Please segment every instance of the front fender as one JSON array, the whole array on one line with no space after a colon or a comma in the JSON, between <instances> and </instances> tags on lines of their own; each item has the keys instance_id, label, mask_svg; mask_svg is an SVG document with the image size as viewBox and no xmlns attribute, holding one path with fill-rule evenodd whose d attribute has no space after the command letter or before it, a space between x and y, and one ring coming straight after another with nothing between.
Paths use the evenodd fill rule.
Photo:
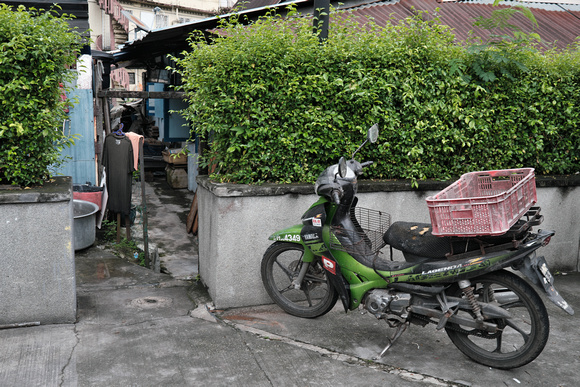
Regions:
<instances>
[{"instance_id":1,"label":"front fender","mask_svg":"<svg viewBox=\"0 0 580 387\"><path fill-rule=\"evenodd\" d=\"M309 247L305 245L303 241L301 236L302 224L298 224L282 230L276 232L270 235L269 239L274 241L278 241L294 243L301 244L304 248L304 254L301 261L308 262L313 262L315 257Z\"/></svg>"},{"instance_id":2,"label":"front fender","mask_svg":"<svg viewBox=\"0 0 580 387\"><path fill-rule=\"evenodd\" d=\"M299 225L295 225L285 229L276 232L269 236L269 239L275 241L293 242L302 244L302 239L300 235L301 230L304 225L300 224Z\"/></svg>"}]
</instances>

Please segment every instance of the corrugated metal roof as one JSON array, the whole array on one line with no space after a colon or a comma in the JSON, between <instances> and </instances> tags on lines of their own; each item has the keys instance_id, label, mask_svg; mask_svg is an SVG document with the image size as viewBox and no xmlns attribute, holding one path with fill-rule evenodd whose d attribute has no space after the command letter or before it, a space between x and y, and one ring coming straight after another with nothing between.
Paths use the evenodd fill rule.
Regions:
<instances>
[{"instance_id":1,"label":"corrugated metal roof","mask_svg":"<svg viewBox=\"0 0 580 387\"><path fill-rule=\"evenodd\" d=\"M494 7L490 4L470 2L449 2L439 3L433 0L402 0L395 3L388 1L353 7L347 9L355 15L372 17L380 25L384 25L391 20L400 20L413 15L419 10L425 10L431 18L438 15L442 24L452 27L457 41L463 41L469 37L469 31L473 30L477 36L488 38L492 32L473 26L473 23L477 17L490 17L493 11L499 8L507 8L504 6ZM533 31L538 33L544 42L550 43L555 42L558 48L563 48L573 43L580 34L580 12L568 10L554 11L538 8L532 8L531 10L539 26ZM510 21L527 32L531 32L533 27L529 20L522 15L518 15ZM493 33L501 33L501 31L494 31ZM439 12L435 11L439 7Z\"/></svg>"},{"instance_id":2,"label":"corrugated metal roof","mask_svg":"<svg viewBox=\"0 0 580 387\"><path fill-rule=\"evenodd\" d=\"M452 27L458 41L466 40L470 30L476 30L473 23L478 16L489 17L497 7L493 7L490 0L482 0L439 3L435 0L393 0L389 1L373 0L344 0L340 3L330 1L335 6L359 16L370 16L381 26L393 19L398 20L414 15L418 10L425 10L434 16L438 7L441 22ZM131 66L137 62L169 53L175 53L189 48L187 38L192 31L196 30L205 32L217 27L219 20L228 15L223 15L152 31L141 39L126 43L119 51L115 52L113 61L123 66ZM580 34L580 10L575 6L571 6L566 10L560 6L561 11L550 10L541 6L531 9L538 23L537 31L545 42L557 42L557 47L563 48L573 43ZM268 11L268 5L258 8L253 7L258 1L283 8L293 3L302 14L312 13L313 0L298 0L282 3L278 0L250 0L248 9L239 13L253 19ZM514 19L513 23L529 31L530 23L525 17L521 16ZM485 38L491 33L485 30L478 30L478 35Z\"/></svg>"},{"instance_id":3,"label":"corrugated metal roof","mask_svg":"<svg viewBox=\"0 0 580 387\"><path fill-rule=\"evenodd\" d=\"M385 1L375 0L347 0L336 6L343 10L349 10L355 15L372 17L379 25L383 25L393 18L399 20L413 15L419 10L427 10L431 16L435 15L436 9L440 9L439 15L442 23L453 28L457 40L462 41L468 38L469 31L473 30L478 37L487 38L492 32L474 27L473 23L477 17L490 17L493 11L499 8L506 8L510 5L523 5L530 8L538 23L536 31L546 43L556 42L557 48L564 48L568 45L573 43L580 34L580 5L573 3L567 4L562 0L555 2L546 1L542 2L538 1L525 2L519 1L504 1L497 7L493 7L493 0L482 0L448 1L441 2L434 0L389 0ZM245 9L251 9L258 6L277 5L280 0L240 0L239 4ZM524 17L520 15L512 20L514 24L528 32L532 32L532 24ZM501 31L494 31L493 33L501 33Z\"/></svg>"}]
</instances>

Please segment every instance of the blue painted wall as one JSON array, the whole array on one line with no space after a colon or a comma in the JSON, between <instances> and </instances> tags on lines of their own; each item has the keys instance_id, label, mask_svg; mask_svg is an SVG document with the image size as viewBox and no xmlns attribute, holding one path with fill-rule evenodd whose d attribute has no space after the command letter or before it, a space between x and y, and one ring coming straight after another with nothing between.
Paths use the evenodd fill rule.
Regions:
<instances>
[{"instance_id":1,"label":"blue painted wall","mask_svg":"<svg viewBox=\"0 0 580 387\"><path fill-rule=\"evenodd\" d=\"M149 99L147 102L147 114L153 117L159 129L160 135L160 140L166 142L180 142L189 140L189 127L186 120L180 114L176 112L186 107L187 103L183 100L173 99L163 100L165 99ZM159 83L147 83L147 91L165 91L165 84Z\"/></svg>"},{"instance_id":2,"label":"blue painted wall","mask_svg":"<svg viewBox=\"0 0 580 387\"><path fill-rule=\"evenodd\" d=\"M92 89L82 89L76 88L68 94L69 99L78 101L69 113L69 120L63 124L63 129L66 134L74 134L79 137L73 146L64 149L61 154L68 158L62 166L56 170L57 174L72 177L73 184L84 184L89 181L92 185L97 185L96 176L94 132L93 95Z\"/></svg>"},{"instance_id":3,"label":"blue painted wall","mask_svg":"<svg viewBox=\"0 0 580 387\"><path fill-rule=\"evenodd\" d=\"M165 133L166 141L184 141L188 140L190 135L189 132L190 128L188 123L178 111L185 109L188 105L186 101L178 99L168 99L168 126Z\"/></svg>"}]
</instances>

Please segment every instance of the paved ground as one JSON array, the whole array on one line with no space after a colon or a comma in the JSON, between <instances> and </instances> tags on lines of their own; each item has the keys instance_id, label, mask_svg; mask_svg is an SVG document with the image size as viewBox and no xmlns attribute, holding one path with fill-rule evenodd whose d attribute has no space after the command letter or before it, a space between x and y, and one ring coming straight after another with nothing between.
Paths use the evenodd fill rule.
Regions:
<instances>
[{"instance_id":1,"label":"paved ground","mask_svg":"<svg viewBox=\"0 0 580 387\"><path fill-rule=\"evenodd\" d=\"M360 312L345 313L337 307L325 316L310 321L285 314L274 305L211 312L211 301L202 286L196 282L142 268L96 247L76 253L78 316L77 324L52 325L0 330L0 386L338 386L577 386L580 378L579 332L577 328L577 316L570 317L547 301L551 321L551 337L543 353L531 364L512 371L499 371L473 363L455 348L445 334L429 327L412 326L381 361L372 360L385 344L386 324ZM557 288L576 310L580 310L580 274L573 273L556 278ZM164 224L161 228L173 232L181 226ZM196 266L194 252L188 265ZM186 252L171 252L166 246L168 255ZM157 216L151 218L154 227Z\"/></svg>"},{"instance_id":2,"label":"paved ground","mask_svg":"<svg viewBox=\"0 0 580 387\"><path fill-rule=\"evenodd\" d=\"M171 189L163 177L158 177L146 184L146 205L148 209L148 233L151 253L157 248L161 263L161 269L165 272L169 273L175 278L188 280L196 277L198 272L197 238L192 234L186 232L186 221L194 196L192 192L185 189ZM133 234L138 241L143 241L143 223L139 216L132 228ZM134 203L140 203L141 190L139 186L135 186L133 192Z\"/></svg>"}]
</instances>

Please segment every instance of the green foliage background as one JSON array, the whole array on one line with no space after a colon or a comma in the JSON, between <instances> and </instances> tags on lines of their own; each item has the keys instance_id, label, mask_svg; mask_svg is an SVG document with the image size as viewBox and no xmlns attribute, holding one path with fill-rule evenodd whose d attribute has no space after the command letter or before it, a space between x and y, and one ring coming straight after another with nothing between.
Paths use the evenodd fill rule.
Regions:
<instances>
[{"instance_id":1,"label":"green foliage background","mask_svg":"<svg viewBox=\"0 0 580 387\"><path fill-rule=\"evenodd\" d=\"M62 132L62 124L66 116L64 109L69 103L60 99L63 89L59 86L72 78L73 74L66 68L76 62L76 57L81 47L81 37L78 33L69 31L69 25L65 22L71 18L67 15L59 16L54 12L41 10L28 12L21 6L17 10L0 3L0 184L27 185L41 184L50 177L49 167L59 161L60 149L71 143L72 139L65 136Z\"/></svg>"},{"instance_id":2,"label":"green foliage background","mask_svg":"<svg viewBox=\"0 0 580 387\"><path fill-rule=\"evenodd\" d=\"M361 23L346 14L333 13L329 38L323 45L312 32L311 19L295 17L292 12L286 19L271 13L249 26L242 26L235 17L223 22L220 36L209 43L201 36L191 36L192 50L176 61L178 72L182 75L189 106L183 113L198 135L212 142L211 150L203 159L203 163L217 165L213 179L243 183L283 182L312 182L323 169L343 155L350 155L362 141L367 128L379 122L381 132L378 145L365 147L358 158L377 162L366 171L366 178L450 179L468 171L528 167L535 167L537 174L568 174L580 171L580 86L580 55L575 46L563 52L540 52L535 47L538 35L519 31L512 35L495 37L490 41L456 45L451 29L435 20L423 21L422 14L382 28L371 21Z\"/></svg>"}]
</instances>

